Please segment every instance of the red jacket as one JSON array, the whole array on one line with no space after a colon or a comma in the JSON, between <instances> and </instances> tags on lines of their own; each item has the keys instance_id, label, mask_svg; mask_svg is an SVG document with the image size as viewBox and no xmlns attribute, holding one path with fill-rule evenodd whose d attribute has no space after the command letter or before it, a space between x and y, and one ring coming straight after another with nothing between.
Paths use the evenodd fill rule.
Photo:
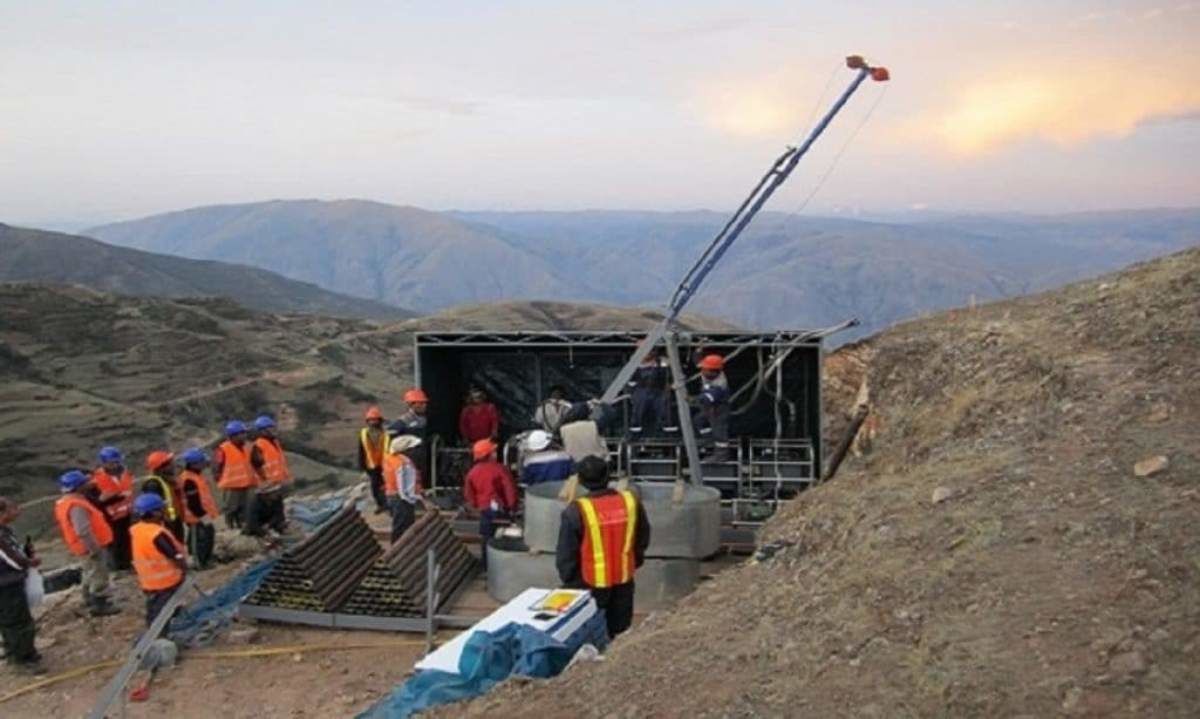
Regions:
<instances>
[{"instance_id":1,"label":"red jacket","mask_svg":"<svg viewBox=\"0 0 1200 719\"><path fill-rule=\"evenodd\" d=\"M467 474L464 481L463 490L464 499L472 507L481 511L489 508L493 498L501 509L510 511L517 506L517 495L515 483L511 474L507 468L497 461L486 460L476 463Z\"/></svg>"},{"instance_id":2,"label":"red jacket","mask_svg":"<svg viewBox=\"0 0 1200 719\"><path fill-rule=\"evenodd\" d=\"M489 402L476 405L466 405L461 411L459 419L459 433L463 440L469 445L477 441L498 436L500 423L500 415L496 406Z\"/></svg>"}]
</instances>

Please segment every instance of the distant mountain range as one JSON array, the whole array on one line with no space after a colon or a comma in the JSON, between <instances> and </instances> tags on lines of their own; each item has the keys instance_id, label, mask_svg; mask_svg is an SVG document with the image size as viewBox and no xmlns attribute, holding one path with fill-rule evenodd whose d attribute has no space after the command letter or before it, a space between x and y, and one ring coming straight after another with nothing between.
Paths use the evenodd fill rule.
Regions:
<instances>
[{"instance_id":1,"label":"distant mountain range","mask_svg":"<svg viewBox=\"0 0 1200 719\"><path fill-rule=\"evenodd\" d=\"M250 264L338 292L423 311L509 299L584 301L657 307L727 218L716 212L435 212L358 200L296 200L197 208L93 228L85 233L115 244L188 257ZM762 214L726 258L689 309L751 328L826 326L855 315L863 321L860 335L925 312L1032 292L1200 243L1200 209L1183 209L1040 216L942 216L906 223Z\"/></svg>"},{"instance_id":2,"label":"distant mountain range","mask_svg":"<svg viewBox=\"0 0 1200 719\"><path fill-rule=\"evenodd\" d=\"M110 245L86 237L0 225L0 280L83 285L93 289L137 296L186 297L215 296L227 297L249 308L278 313L310 313L336 316L384 319L400 319L413 316L411 312L377 301L339 294L310 283L287 278L263 269L225 262L186 259Z\"/></svg>"}]
</instances>

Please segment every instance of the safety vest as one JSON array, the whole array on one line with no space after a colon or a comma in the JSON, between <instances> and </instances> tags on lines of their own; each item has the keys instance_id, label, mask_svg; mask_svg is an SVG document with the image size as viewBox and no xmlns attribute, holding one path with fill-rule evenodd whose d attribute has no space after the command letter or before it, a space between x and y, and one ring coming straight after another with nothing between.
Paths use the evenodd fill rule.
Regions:
<instances>
[{"instance_id":1,"label":"safety vest","mask_svg":"<svg viewBox=\"0 0 1200 719\"><path fill-rule=\"evenodd\" d=\"M56 501L54 512L55 517L69 551L78 556L83 556L89 554L87 548L75 530L69 515L72 508L78 506L86 510L88 515L92 534L99 546L104 547L112 543L114 538L112 529L102 512L81 496L74 494L66 494Z\"/></svg>"},{"instance_id":2,"label":"safety vest","mask_svg":"<svg viewBox=\"0 0 1200 719\"><path fill-rule=\"evenodd\" d=\"M255 445L260 449L264 462L262 470L267 482L276 485L283 485L291 482L292 478L286 459L278 440L272 440L261 436L255 441Z\"/></svg>"},{"instance_id":3,"label":"safety vest","mask_svg":"<svg viewBox=\"0 0 1200 719\"><path fill-rule=\"evenodd\" d=\"M224 461L221 474L218 483L218 487L223 490L242 489L253 487L258 484L259 479L250 461L251 448L255 445L245 444L240 449L228 440L221 444L218 448L222 453Z\"/></svg>"},{"instance_id":4,"label":"safety vest","mask_svg":"<svg viewBox=\"0 0 1200 719\"><path fill-rule=\"evenodd\" d=\"M398 476L401 470L407 466L416 474L416 468L409 457L403 454L389 453L383 458L383 475L385 495L389 497L394 496L399 496L400 490L398 483ZM415 479L413 490L419 493L420 485L419 474Z\"/></svg>"},{"instance_id":5,"label":"safety vest","mask_svg":"<svg viewBox=\"0 0 1200 719\"><path fill-rule=\"evenodd\" d=\"M191 470L184 470L180 476L180 482L181 488L186 488L187 483L191 482L195 484L205 516L210 519L216 518L220 513L218 506L214 499L208 481L200 474ZM196 525L202 519L191 512L186 495L182 499L183 514L185 523L189 525Z\"/></svg>"},{"instance_id":6,"label":"safety vest","mask_svg":"<svg viewBox=\"0 0 1200 719\"><path fill-rule=\"evenodd\" d=\"M381 428L379 432L379 437L376 442L372 442L370 434L370 428L365 427L360 430L360 440L368 470L382 467L384 459L388 453L388 444L389 440L388 433Z\"/></svg>"},{"instance_id":7,"label":"safety vest","mask_svg":"<svg viewBox=\"0 0 1200 719\"><path fill-rule=\"evenodd\" d=\"M156 538L160 535L166 536L171 542L179 555L186 556L184 545L163 526L152 522L140 521L131 526L131 551L132 561L141 589L146 592L166 590L176 586L183 580L184 574L176 561L165 556L155 544Z\"/></svg>"},{"instance_id":8,"label":"safety vest","mask_svg":"<svg viewBox=\"0 0 1200 719\"><path fill-rule=\"evenodd\" d=\"M583 535L581 547L581 571L583 580L589 587L601 589L632 582L635 569L634 542L636 526L636 499L630 491L622 491L615 494L596 497L583 497L578 500L583 526Z\"/></svg>"},{"instance_id":9,"label":"safety vest","mask_svg":"<svg viewBox=\"0 0 1200 719\"><path fill-rule=\"evenodd\" d=\"M173 483L157 475L151 475L144 480L147 482L155 482L159 486L161 495L165 504L164 516L169 521L175 521L179 516L179 499L177 491Z\"/></svg>"},{"instance_id":10,"label":"safety vest","mask_svg":"<svg viewBox=\"0 0 1200 719\"><path fill-rule=\"evenodd\" d=\"M103 512L109 519L119 520L129 516L132 506L132 494L134 479L133 475L128 469L124 469L120 477L115 478L102 467L98 467L93 471L92 478L103 495L113 495L103 501Z\"/></svg>"}]
</instances>

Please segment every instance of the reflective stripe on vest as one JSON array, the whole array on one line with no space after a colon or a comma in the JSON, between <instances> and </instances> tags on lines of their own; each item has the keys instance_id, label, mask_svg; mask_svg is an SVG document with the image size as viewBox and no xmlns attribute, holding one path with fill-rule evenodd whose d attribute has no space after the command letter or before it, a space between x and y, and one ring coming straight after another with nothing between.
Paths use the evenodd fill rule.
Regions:
<instances>
[{"instance_id":1,"label":"reflective stripe on vest","mask_svg":"<svg viewBox=\"0 0 1200 719\"><path fill-rule=\"evenodd\" d=\"M264 463L262 469L267 482L274 484L285 484L291 481L292 477L280 444L265 437L260 437L254 442L262 454Z\"/></svg>"},{"instance_id":2,"label":"reflective stripe on vest","mask_svg":"<svg viewBox=\"0 0 1200 719\"><path fill-rule=\"evenodd\" d=\"M152 481L158 484L165 506L164 515L168 521L174 521L179 515L176 493L172 483L157 475L151 475L145 479L148 482Z\"/></svg>"},{"instance_id":3,"label":"reflective stripe on vest","mask_svg":"<svg viewBox=\"0 0 1200 719\"><path fill-rule=\"evenodd\" d=\"M241 450L231 442L227 440L217 448L221 450L223 457L223 462L221 474L218 481L218 487L223 490L232 489L244 489L258 485L258 476L253 467L250 460L251 449L252 445L246 443Z\"/></svg>"},{"instance_id":4,"label":"reflective stripe on vest","mask_svg":"<svg viewBox=\"0 0 1200 719\"><path fill-rule=\"evenodd\" d=\"M377 446L373 446L370 439L370 428L363 427L360 431L360 443L363 449L368 470L382 467L385 458L387 454L388 444L388 433L382 429L379 430L379 438Z\"/></svg>"},{"instance_id":5,"label":"reflective stripe on vest","mask_svg":"<svg viewBox=\"0 0 1200 719\"><path fill-rule=\"evenodd\" d=\"M186 556L184 547L163 525L145 521L135 523L131 528L131 549L132 561L141 589L148 592L169 589L179 584L183 578L183 572L174 560L163 555L154 542L159 535L164 535L169 539L179 555Z\"/></svg>"},{"instance_id":6,"label":"reflective stripe on vest","mask_svg":"<svg viewBox=\"0 0 1200 719\"><path fill-rule=\"evenodd\" d=\"M206 478L200 474L190 470L184 470L180 476L181 486L186 488L187 483L191 482L195 484L205 516L210 519L216 518L220 513L219 508L213 497L211 489ZM202 519L191 512L185 492L181 502L185 523L192 525L196 524Z\"/></svg>"},{"instance_id":7,"label":"reflective stripe on vest","mask_svg":"<svg viewBox=\"0 0 1200 719\"><path fill-rule=\"evenodd\" d=\"M87 547L76 532L69 516L71 508L78 506L83 508L88 514L91 532L99 546L104 547L112 543L114 538L111 527L101 511L85 499L80 496L68 493L57 500L54 510L55 517L66 544L71 553L78 556L83 556L89 553Z\"/></svg>"},{"instance_id":8,"label":"reflective stripe on vest","mask_svg":"<svg viewBox=\"0 0 1200 719\"><path fill-rule=\"evenodd\" d=\"M634 554L634 541L636 526L636 500L631 492L623 491L613 495L597 497L585 497L578 499L583 525L583 540L581 544L581 571L584 582L590 587L603 589L632 581L635 567Z\"/></svg>"}]
</instances>

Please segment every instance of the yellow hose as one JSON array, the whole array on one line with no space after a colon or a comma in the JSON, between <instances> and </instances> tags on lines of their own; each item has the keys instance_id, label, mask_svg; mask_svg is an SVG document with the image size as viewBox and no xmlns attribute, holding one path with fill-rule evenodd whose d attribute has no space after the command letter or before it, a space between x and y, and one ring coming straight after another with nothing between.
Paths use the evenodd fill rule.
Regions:
<instances>
[{"instance_id":1,"label":"yellow hose","mask_svg":"<svg viewBox=\"0 0 1200 719\"><path fill-rule=\"evenodd\" d=\"M403 641L356 643L333 643L260 647L251 649L233 650L210 650L184 654L183 659L211 659L248 658L320 651L332 651L398 647L403 646L424 646L424 640L401 640ZM121 666L125 659L111 659L75 668L44 678L0 696L0 704L38 689L99 670Z\"/></svg>"}]
</instances>

